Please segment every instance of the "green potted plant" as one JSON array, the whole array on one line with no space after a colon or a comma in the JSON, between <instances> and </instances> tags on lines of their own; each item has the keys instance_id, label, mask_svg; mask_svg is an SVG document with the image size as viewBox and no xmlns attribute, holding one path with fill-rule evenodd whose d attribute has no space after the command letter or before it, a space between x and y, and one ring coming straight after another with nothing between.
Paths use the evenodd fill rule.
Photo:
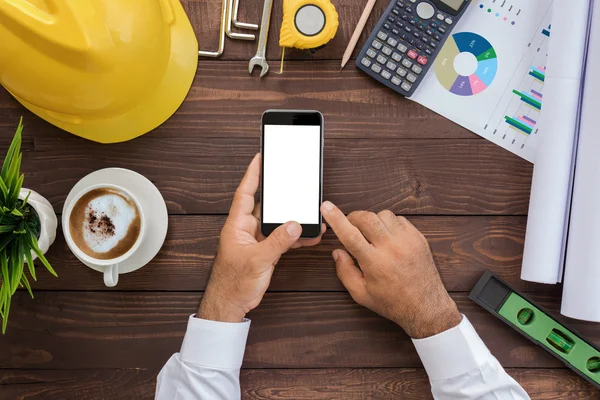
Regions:
<instances>
[{"instance_id":1,"label":"green potted plant","mask_svg":"<svg viewBox=\"0 0 600 400\"><path fill-rule=\"evenodd\" d=\"M23 126L21 118L14 137L4 160L0 174L0 317L2 321L2 334L6 331L12 296L20 286L26 289L33 298L33 294L25 270L25 263L32 279L36 280L34 259L39 258L42 263L52 275L57 276L44 254L55 240L57 227L57 219L50 202L35 192L22 187L24 176L20 171L22 158L21 145Z\"/></svg>"}]
</instances>

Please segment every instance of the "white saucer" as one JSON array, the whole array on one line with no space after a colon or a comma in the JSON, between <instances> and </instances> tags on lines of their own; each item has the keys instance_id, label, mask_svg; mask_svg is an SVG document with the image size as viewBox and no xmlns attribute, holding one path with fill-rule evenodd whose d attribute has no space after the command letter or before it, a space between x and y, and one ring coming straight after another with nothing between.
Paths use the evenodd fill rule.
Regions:
<instances>
[{"instance_id":1,"label":"white saucer","mask_svg":"<svg viewBox=\"0 0 600 400\"><path fill-rule=\"evenodd\" d=\"M66 209L76 195L87 187L99 184L114 184L123 187L131 192L139 202L143 212L146 216L147 224L146 236L139 248L129 259L119 265L119 274L129 273L141 268L150 262L160 250L165 240L168 228L168 214L165 202L160 192L153 183L141 174L127 169L117 168L106 168L91 173L80 180L71 190L64 203L62 216L63 232L66 222ZM100 272L104 272L104 267L85 263L89 267Z\"/></svg>"}]
</instances>

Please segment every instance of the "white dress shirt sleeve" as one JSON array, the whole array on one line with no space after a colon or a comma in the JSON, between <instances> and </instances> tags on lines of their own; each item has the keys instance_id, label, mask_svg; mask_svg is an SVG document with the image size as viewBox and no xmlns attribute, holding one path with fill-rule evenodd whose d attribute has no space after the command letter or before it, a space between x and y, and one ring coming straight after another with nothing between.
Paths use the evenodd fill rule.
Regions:
<instances>
[{"instance_id":1,"label":"white dress shirt sleeve","mask_svg":"<svg viewBox=\"0 0 600 400\"><path fill-rule=\"evenodd\" d=\"M245 349L250 323L247 319L240 323L228 323L199 319L192 315L189 319L187 329L180 353L176 353L171 357L158 375L155 399L160 400L232 400L240 398L239 375Z\"/></svg>"},{"instance_id":2,"label":"white dress shirt sleeve","mask_svg":"<svg viewBox=\"0 0 600 400\"><path fill-rule=\"evenodd\" d=\"M225 323L199 319L192 316L189 320L187 330L180 353L176 353L171 357L158 375L156 393L156 400L232 400L240 398L239 375L250 325L249 319L239 323ZM464 315L461 323L455 327L432 337L415 340L413 342L429 376L433 394L436 399L461 400L477 399L482 400L529 399L527 393L507 374L499 363L491 354L466 317Z\"/></svg>"},{"instance_id":3,"label":"white dress shirt sleeve","mask_svg":"<svg viewBox=\"0 0 600 400\"><path fill-rule=\"evenodd\" d=\"M461 323L457 326L434 336L422 339L414 339L413 342L426 370L430 380L432 392L435 399L467 400L474 399L483 400L530 399L524 390L513 378L508 375L480 338L464 314Z\"/></svg>"}]
</instances>

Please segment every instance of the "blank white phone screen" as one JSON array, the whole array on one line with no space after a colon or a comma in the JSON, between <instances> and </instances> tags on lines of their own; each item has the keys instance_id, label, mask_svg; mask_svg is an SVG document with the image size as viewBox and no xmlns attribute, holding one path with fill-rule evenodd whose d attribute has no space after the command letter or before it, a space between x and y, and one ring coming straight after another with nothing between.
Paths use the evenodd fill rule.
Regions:
<instances>
[{"instance_id":1,"label":"blank white phone screen","mask_svg":"<svg viewBox=\"0 0 600 400\"><path fill-rule=\"evenodd\" d=\"M295 221L301 224L319 224L320 188L320 172L321 130L320 126L280 125L265 125L263 141L263 208L262 223L284 223L288 221Z\"/></svg>"}]
</instances>

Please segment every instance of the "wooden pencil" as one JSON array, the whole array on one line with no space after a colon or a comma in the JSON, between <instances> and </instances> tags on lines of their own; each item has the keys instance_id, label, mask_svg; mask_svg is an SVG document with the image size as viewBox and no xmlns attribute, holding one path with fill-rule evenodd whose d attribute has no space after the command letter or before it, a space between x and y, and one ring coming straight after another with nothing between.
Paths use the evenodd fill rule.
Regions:
<instances>
[{"instance_id":1,"label":"wooden pencil","mask_svg":"<svg viewBox=\"0 0 600 400\"><path fill-rule=\"evenodd\" d=\"M353 52L359 38L375 4L376 0L368 0L366 5L355 29L349 42L342 59L340 71L342 70L350 58Z\"/></svg>"}]
</instances>

